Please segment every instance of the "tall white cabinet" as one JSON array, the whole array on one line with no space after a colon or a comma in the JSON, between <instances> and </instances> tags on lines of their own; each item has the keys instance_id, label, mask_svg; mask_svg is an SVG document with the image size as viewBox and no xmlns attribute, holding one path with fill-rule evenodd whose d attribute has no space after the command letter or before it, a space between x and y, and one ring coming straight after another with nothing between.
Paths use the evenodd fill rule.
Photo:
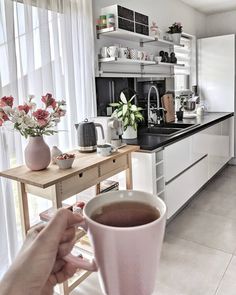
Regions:
<instances>
[{"instance_id":1,"label":"tall white cabinet","mask_svg":"<svg viewBox=\"0 0 236 295\"><path fill-rule=\"evenodd\" d=\"M235 108L235 34L227 35L207 38L199 39L198 42L198 81L201 100L203 100L206 104L209 112L234 112Z\"/></svg>"}]
</instances>

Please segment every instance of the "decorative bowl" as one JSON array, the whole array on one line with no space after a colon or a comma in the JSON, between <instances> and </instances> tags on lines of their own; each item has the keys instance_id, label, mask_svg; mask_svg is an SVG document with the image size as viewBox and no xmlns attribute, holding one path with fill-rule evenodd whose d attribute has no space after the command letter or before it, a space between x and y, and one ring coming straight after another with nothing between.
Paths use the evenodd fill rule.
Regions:
<instances>
[{"instance_id":1,"label":"decorative bowl","mask_svg":"<svg viewBox=\"0 0 236 295\"><path fill-rule=\"evenodd\" d=\"M73 154L63 154L56 157L56 163L60 169L67 169L71 168L75 158L75 155Z\"/></svg>"}]
</instances>

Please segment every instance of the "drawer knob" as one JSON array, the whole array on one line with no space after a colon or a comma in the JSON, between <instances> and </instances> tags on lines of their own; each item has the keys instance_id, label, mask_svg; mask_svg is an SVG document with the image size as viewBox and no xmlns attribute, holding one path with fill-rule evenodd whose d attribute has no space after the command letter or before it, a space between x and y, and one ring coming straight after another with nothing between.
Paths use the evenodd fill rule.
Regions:
<instances>
[{"instance_id":1,"label":"drawer knob","mask_svg":"<svg viewBox=\"0 0 236 295\"><path fill-rule=\"evenodd\" d=\"M116 161L116 159L113 159L113 163L117 162Z\"/></svg>"},{"instance_id":2,"label":"drawer knob","mask_svg":"<svg viewBox=\"0 0 236 295\"><path fill-rule=\"evenodd\" d=\"M79 176L80 178L83 177L83 172L79 173Z\"/></svg>"}]
</instances>

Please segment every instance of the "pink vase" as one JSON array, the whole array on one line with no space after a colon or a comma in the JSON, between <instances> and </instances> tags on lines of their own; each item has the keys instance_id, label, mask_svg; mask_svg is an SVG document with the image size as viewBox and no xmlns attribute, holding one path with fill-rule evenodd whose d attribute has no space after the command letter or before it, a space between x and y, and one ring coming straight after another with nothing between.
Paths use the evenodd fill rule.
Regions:
<instances>
[{"instance_id":1,"label":"pink vase","mask_svg":"<svg viewBox=\"0 0 236 295\"><path fill-rule=\"evenodd\" d=\"M51 161L50 150L48 146L45 142L42 136L38 136L34 137L30 137L29 140L28 144L25 149L25 163L28 168L35 171L42 170L46 168L47 168Z\"/></svg>"}]
</instances>

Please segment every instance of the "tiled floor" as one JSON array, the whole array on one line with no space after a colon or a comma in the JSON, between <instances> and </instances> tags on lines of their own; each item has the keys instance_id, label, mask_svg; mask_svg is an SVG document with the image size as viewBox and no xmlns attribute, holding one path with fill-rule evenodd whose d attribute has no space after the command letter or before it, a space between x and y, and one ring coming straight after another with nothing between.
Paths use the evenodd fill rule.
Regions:
<instances>
[{"instance_id":1,"label":"tiled floor","mask_svg":"<svg viewBox=\"0 0 236 295\"><path fill-rule=\"evenodd\" d=\"M236 166L228 166L212 181L207 186L168 226L166 232L165 240L162 253L160 269L157 280L156 289L153 295L236 295ZM102 295L101 290L98 283L97 274L95 273L82 283L72 294L75 295Z\"/></svg>"}]
</instances>

